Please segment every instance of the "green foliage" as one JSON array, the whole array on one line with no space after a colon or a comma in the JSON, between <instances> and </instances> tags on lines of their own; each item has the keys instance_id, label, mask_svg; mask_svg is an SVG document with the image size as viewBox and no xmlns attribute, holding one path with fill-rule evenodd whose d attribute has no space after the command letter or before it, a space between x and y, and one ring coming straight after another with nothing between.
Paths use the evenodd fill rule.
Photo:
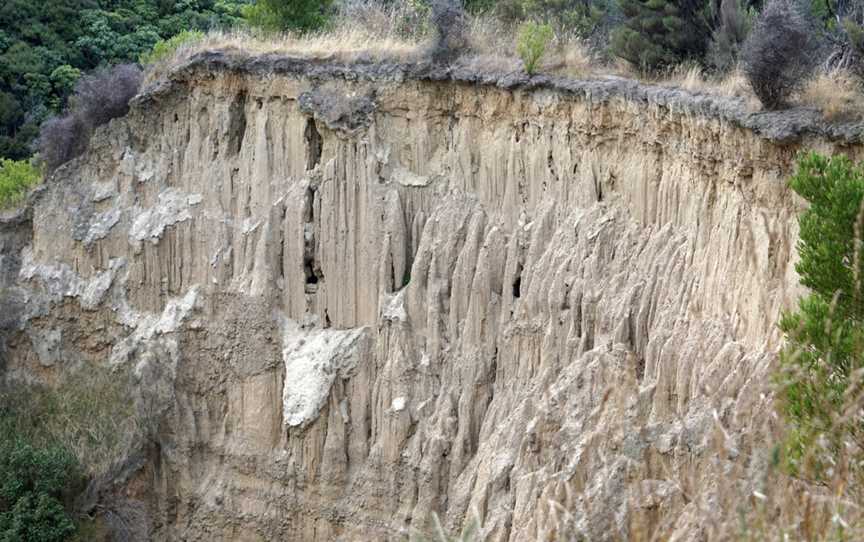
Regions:
<instances>
[{"instance_id":1,"label":"green foliage","mask_svg":"<svg viewBox=\"0 0 864 542\"><path fill-rule=\"evenodd\" d=\"M0 158L25 159L32 155L31 145L43 120L62 111L77 79L83 74L100 67L135 61L161 40L166 40L184 31L199 31L232 26L242 21L240 10L252 0L39 0L0 0L0 127Z\"/></svg>"},{"instance_id":2,"label":"green foliage","mask_svg":"<svg viewBox=\"0 0 864 542\"><path fill-rule=\"evenodd\" d=\"M34 165L27 161L18 161L7 159L0 159L0 208L7 207L19 202L30 188L41 181L41 173Z\"/></svg>"},{"instance_id":3,"label":"green foliage","mask_svg":"<svg viewBox=\"0 0 864 542\"><path fill-rule=\"evenodd\" d=\"M200 31L184 31L166 40L161 40L155 44L151 50L143 54L139 58L139 64L146 65L156 63L171 57L180 47L200 41L204 38L204 33Z\"/></svg>"},{"instance_id":4,"label":"green foliage","mask_svg":"<svg viewBox=\"0 0 864 542\"><path fill-rule=\"evenodd\" d=\"M65 540L75 532L75 525L66 507L76 491L80 490L83 479L78 461L69 450L59 445L36 448L14 429L10 413L0 409L0 542L26 541L43 542L59 542Z\"/></svg>"},{"instance_id":5,"label":"green foliage","mask_svg":"<svg viewBox=\"0 0 864 542\"><path fill-rule=\"evenodd\" d=\"M49 447L58 444L74 453L88 473L95 474L106 470L126 453L141 430L130 391L131 387L130 376L124 372L89 365L85 370L65 375L61 384L55 388L20 385L0 393L0 402L7 414L7 424L14 433L24 435L34 446Z\"/></svg>"},{"instance_id":6,"label":"green foliage","mask_svg":"<svg viewBox=\"0 0 864 542\"><path fill-rule=\"evenodd\" d=\"M625 21L621 26L615 29L612 35L611 49L615 55L628 61L645 72L654 72L688 60L700 61L704 57L710 35L706 12L707 6L704 0L618 0Z\"/></svg>"},{"instance_id":7,"label":"green foliage","mask_svg":"<svg viewBox=\"0 0 864 542\"><path fill-rule=\"evenodd\" d=\"M504 20L508 22L515 22L527 20L543 21L563 31L576 33L581 36L589 36L595 33L598 29L615 9L614 3L610 0L500 0L496 6L496 12Z\"/></svg>"},{"instance_id":8,"label":"green foliage","mask_svg":"<svg viewBox=\"0 0 864 542\"><path fill-rule=\"evenodd\" d=\"M61 108L63 103L71 94L77 82L81 76L81 71L67 64L64 64L54 69L50 75L50 79L53 90L50 103L52 109L57 110Z\"/></svg>"},{"instance_id":9,"label":"green foliage","mask_svg":"<svg viewBox=\"0 0 864 542\"><path fill-rule=\"evenodd\" d=\"M331 14L333 0L258 0L255 4L245 7L243 11L244 16L252 26L268 31L296 31L303 32L317 30L324 26Z\"/></svg>"},{"instance_id":10,"label":"green foliage","mask_svg":"<svg viewBox=\"0 0 864 542\"><path fill-rule=\"evenodd\" d=\"M841 446L840 441L852 434L859 434L861 421L857 414L846 420L842 415L847 397L860 391L860 378L851 387L853 373L861 367L864 353L864 288L861 273L864 269L864 207L864 169L842 156L830 158L812 154L800 159L798 173L790 180L790 186L810 204L800 217L799 263L795 266L803 284L812 292L800 301L797 311L784 314L779 325L787 337L787 345L781 353L781 410L792 428L786 445L791 467L797 469L819 439L827 439L829 450Z\"/></svg>"},{"instance_id":11,"label":"green foliage","mask_svg":"<svg viewBox=\"0 0 864 542\"><path fill-rule=\"evenodd\" d=\"M552 28L547 24L541 24L530 21L523 24L520 28L517 39L517 52L523 62L526 71L529 75L534 73L539 60L545 52L547 46L553 36Z\"/></svg>"},{"instance_id":12,"label":"green foliage","mask_svg":"<svg viewBox=\"0 0 864 542\"><path fill-rule=\"evenodd\" d=\"M72 512L73 502L84 488L89 476L98 477L124 458L141 434L130 392L130 382L128 372L91 366L64 376L60 385L54 388L19 383L0 390L0 542L26 541L53 542L68 540L75 534L74 540L106 540L105 526L99 521L84 520L79 526Z\"/></svg>"}]
</instances>

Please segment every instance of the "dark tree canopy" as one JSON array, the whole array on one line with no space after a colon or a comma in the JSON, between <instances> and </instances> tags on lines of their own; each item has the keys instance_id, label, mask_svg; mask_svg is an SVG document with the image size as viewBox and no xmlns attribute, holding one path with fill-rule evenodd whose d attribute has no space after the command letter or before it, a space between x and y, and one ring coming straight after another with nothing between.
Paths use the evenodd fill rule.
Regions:
<instances>
[{"instance_id":1,"label":"dark tree canopy","mask_svg":"<svg viewBox=\"0 0 864 542\"><path fill-rule=\"evenodd\" d=\"M234 24L239 19L240 9L248 0L59 0L1 0L0 5L0 158L24 159L32 154L31 144L38 133L39 126L45 118L62 110L80 75L101 66L134 61L158 41L189 29L205 30Z\"/></svg>"},{"instance_id":2,"label":"dark tree canopy","mask_svg":"<svg viewBox=\"0 0 864 542\"><path fill-rule=\"evenodd\" d=\"M704 0L618 0L626 22L613 32L612 47L614 53L645 71L655 71L691 59L701 59L705 54L711 33L708 21L708 3Z\"/></svg>"}]
</instances>

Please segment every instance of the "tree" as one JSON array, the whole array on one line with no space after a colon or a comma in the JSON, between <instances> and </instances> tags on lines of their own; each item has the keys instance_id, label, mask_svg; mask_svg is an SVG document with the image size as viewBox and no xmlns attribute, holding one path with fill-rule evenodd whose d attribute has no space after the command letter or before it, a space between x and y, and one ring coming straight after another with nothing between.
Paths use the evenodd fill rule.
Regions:
<instances>
[{"instance_id":1,"label":"tree","mask_svg":"<svg viewBox=\"0 0 864 542\"><path fill-rule=\"evenodd\" d=\"M679 63L689 59L701 60L705 54L710 34L706 13L706 6L704 0L619 0L619 4L625 20L624 24L613 32L611 46L614 54L628 61L645 72L653 72Z\"/></svg>"},{"instance_id":2,"label":"tree","mask_svg":"<svg viewBox=\"0 0 864 542\"><path fill-rule=\"evenodd\" d=\"M815 154L800 159L798 172L790 181L791 188L809 202L809 207L800 217L799 263L795 266L802 284L810 289L810 294L799 302L798 310L782 315L780 326L787 337L787 344L781 354L781 366L784 370L781 389L781 409L792 428L788 451L792 462L800 460L818 438L826 437L830 440L837 434L860 434L861 420L856 411L849 422L841 422L853 372L864 364L864 240L864 168L843 156L828 158ZM856 391L860 392L861 382L856 380Z\"/></svg>"},{"instance_id":3,"label":"tree","mask_svg":"<svg viewBox=\"0 0 864 542\"><path fill-rule=\"evenodd\" d=\"M330 14L333 4L333 0L258 0L255 4L247 7L244 11L244 15L250 24L268 31L297 31L304 32L319 29L325 24Z\"/></svg>"}]
</instances>

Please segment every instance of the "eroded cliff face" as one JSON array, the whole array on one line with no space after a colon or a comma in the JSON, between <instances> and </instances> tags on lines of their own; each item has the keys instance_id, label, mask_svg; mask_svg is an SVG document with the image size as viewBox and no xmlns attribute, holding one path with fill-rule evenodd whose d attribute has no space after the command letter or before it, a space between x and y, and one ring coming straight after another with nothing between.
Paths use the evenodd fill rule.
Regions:
<instances>
[{"instance_id":1,"label":"eroded cliff face","mask_svg":"<svg viewBox=\"0 0 864 542\"><path fill-rule=\"evenodd\" d=\"M96 363L134 366L140 400L156 423L149 464L131 483L149 506L153 540L267 540L396 539L428 529L432 511L455 530L477 511L489 540L614 539L651 535L691 540L712 536L712 521L734 514L716 493L720 477L741 475L742 496L758 484L759 463L770 450L760 436L770 419L769 370L780 342L776 316L799 295L793 260L798 204L785 184L797 151L807 148L860 154L860 148L803 135L779 143L735 122L664 103L556 90L413 80L393 73L379 78L187 69L137 102L131 114L98 133L87 155L62 168L35 197L27 232L5 235L21 257L4 260L11 320L5 355L7 380L60 378L74 364Z\"/></svg>"}]
</instances>

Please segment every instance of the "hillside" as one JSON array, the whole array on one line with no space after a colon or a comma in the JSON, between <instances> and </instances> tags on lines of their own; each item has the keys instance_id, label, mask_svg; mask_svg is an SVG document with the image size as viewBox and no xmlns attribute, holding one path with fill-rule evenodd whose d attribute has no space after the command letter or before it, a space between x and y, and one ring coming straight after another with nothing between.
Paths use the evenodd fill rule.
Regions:
<instances>
[{"instance_id":1,"label":"hillside","mask_svg":"<svg viewBox=\"0 0 864 542\"><path fill-rule=\"evenodd\" d=\"M735 101L612 78L580 80L437 69L428 64L342 63L209 50L194 56L136 97L129 115L98 130L87 153L62 167L32 195L26 208L1 222L5 380L52 381L105 365L131 368L134 384L128 398L149 428L98 500L136 500L146 511L145 534L154 540L370 540L431 532L434 511L451 533L478 518L486 540L575 539L717 539L736 535L739 502L758 490L772 450L770 371L782 339L775 323L801 292L794 266L799 201L786 185L798 150L812 149L862 158L859 124L827 125L814 112L751 113Z\"/></svg>"}]
</instances>

